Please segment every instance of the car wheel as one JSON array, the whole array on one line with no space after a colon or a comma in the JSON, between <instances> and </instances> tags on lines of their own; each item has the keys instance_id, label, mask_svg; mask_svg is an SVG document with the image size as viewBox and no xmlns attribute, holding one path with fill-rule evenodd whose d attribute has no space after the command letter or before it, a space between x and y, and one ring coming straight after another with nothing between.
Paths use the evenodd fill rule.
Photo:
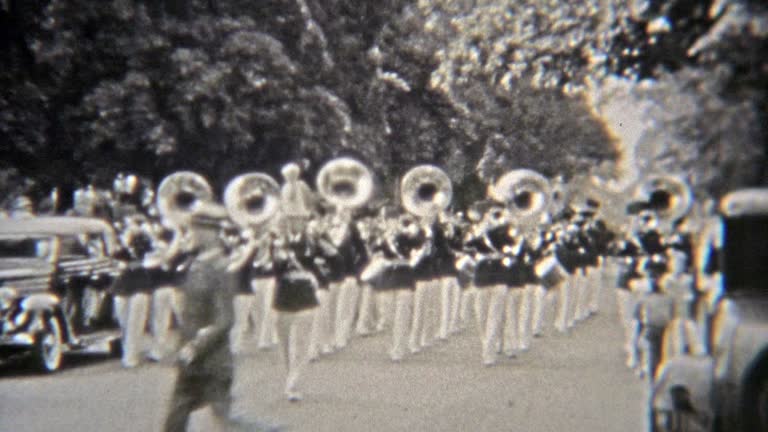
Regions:
<instances>
[{"instance_id":1,"label":"car wheel","mask_svg":"<svg viewBox=\"0 0 768 432\"><path fill-rule=\"evenodd\" d=\"M48 316L45 320L45 330L38 333L36 341L36 353L39 367L46 372L52 372L58 370L61 365L64 351L63 334L61 323L55 316Z\"/></svg>"}]
</instances>

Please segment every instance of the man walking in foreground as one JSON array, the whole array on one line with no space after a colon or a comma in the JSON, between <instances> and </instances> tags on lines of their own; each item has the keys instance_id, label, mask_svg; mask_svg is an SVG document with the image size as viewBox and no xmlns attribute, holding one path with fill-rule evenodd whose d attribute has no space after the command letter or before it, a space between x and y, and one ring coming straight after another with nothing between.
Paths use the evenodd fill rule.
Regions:
<instances>
[{"instance_id":1,"label":"man walking in foreground","mask_svg":"<svg viewBox=\"0 0 768 432\"><path fill-rule=\"evenodd\" d=\"M247 426L231 418L231 388L233 379L234 363L229 342L229 334L234 321L233 300L236 289L236 274L226 271L229 260L219 235L220 226L217 222L226 217L226 210L216 205L207 203L200 206L190 225L190 246L195 252L186 277L182 285L185 300L181 331L182 346L178 359L178 373L170 404L170 408L163 430L167 432L181 432L186 430L190 413L209 404L218 427L222 430L264 430L256 425Z\"/></svg>"}]
</instances>

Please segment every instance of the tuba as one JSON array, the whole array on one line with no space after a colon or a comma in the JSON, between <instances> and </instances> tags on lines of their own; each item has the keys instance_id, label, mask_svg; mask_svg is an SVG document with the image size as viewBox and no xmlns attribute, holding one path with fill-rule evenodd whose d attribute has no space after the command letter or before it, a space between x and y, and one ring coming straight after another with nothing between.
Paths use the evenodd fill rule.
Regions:
<instances>
[{"instance_id":1,"label":"tuba","mask_svg":"<svg viewBox=\"0 0 768 432\"><path fill-rule=\"evenodd\" d=\"M213 202L213 191L207 180L199 174L188 171L181 171L169 175L159 184L157 196L157 204L158 210L165 224L173 229L188 226L199 211L208 204Z\"/></svg>"},{"instance_id":2,"label":"tuba","mask_svg":"<svg viewBox=\"0 0 768 432\"><path fill-rule=\"evenodd\" d=\"M320 170L316 179L316 186L319 194L328 202L340 209L355 209L367 204L373 193L374 185L373 172L358 160L347 157L331 159Z\"/></svg>"},{"instance_id":3,"label":"tuba","mask_svg":"<svg viewBox=\"0 0 768 432\"><path fill-rule=\"evenodd\" d=\"M235 223L244 228L257 227L267 223L278 212L280 203L280 188L277 182L269 175L262 173L247 173L238 176L231 180L225 189L224 198L224 204L231 218Z\"/></svg>"},{"instance_id":4,"label":"tuba","mask_svg":"<svg viewBox=\"0 0 768 432\"><path fill-rule=\"evenodd\" d=\"M489 187L489 196L497 202L507 205L514 219L520 223L532 222L536 223L544 212L548 210L552 199L552 193L548 179L539 173L529 169L518 169L507 172Z\"/></svg>"},{"instance_id":5,"label":"tuba","mask_svg":"<svg viewBox=\"0 0 768 432\"><path fill-rule=\"evenodd\" d=\"M439 168L433 165L420 165L409 170L401 181L401 198L403 207L410 213L419 217L425 217L434 216L436 212L441 211L448 207L451 203L453 191L451 182L447 174Z\"/></svg>"},{"instance_id":6,"label":"tuba","mask_svg":"<svg viewBox=\"0 0 768 432\"><path fill-rule=\"evenodd\" d=\"M641 200L647 204L650 210L654 211L660 219L668 222L672 222L685 216L689 211L691 207L693 199L692 192L689 186L682 178L669 175L654 175L644 180L637 186L636 199Z\"/></svg>"}]
</instances>

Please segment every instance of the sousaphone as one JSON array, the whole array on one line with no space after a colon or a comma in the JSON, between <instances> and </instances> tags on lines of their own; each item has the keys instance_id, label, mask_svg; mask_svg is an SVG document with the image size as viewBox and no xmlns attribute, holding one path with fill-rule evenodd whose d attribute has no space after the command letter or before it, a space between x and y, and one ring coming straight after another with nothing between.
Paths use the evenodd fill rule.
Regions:
<instances>
[{"instance_id":1,"label":"sousaphone","mask_svg":"<svg viewBox=\"0 0 768 432\"><path fill-rule=\"evenodd\" d=\"M539 173L529 169L518 169L507 172L489 187L489 196L494 200L507 206L516 222L520 224L537 223L543 212L547 210L551 200L551 191L548 179Z\"/></svg>"},{"instance_id":2,"label":"sousaphone","mask_svg":"<svg viewBox=\"0 0 768 432\"><path fill-rule=\"evenodd\" d=\"M175 229L187 226L192 222L193 218L212 203L214 199L213 191L209 183L202 175L189 171L181 171L169 175L159 184L157 196L157 207L165 225Z\"/></svg>"},{"instance_id":3,"label":"sousaphone","mask_svg":"<svg viewBox=\"0 0 768 432\"><path fill-rule=\"evenodd\" d=\"M340 157L328 161L320 170L316 179L317 191L325 200L339 209L355 209L363 206L371 199L374 189L374 180L372 171L362 163L355 159L347 157Z\"/></svg>"},{"instance_id":4,"label":"sousaphone","mask_svg":"<svg viewBox=\"0 0 768 432\"><path fill-rule=\"evenodd\" d=\"M447 208L451 203L453 191L450 179L444 171L433 165L419 165L409 170L401 181L401 198L402 204L406 211L418 217L430 217Z\"/></svg>"},{"instance_id":5,"label":"sousaphone","mask_svg":"<svg viewBox=\"0 0 768 432\"><path fill-rule=\"evenodd\" d=\"M655 175L649 177L640 183L637 187L635 199L645 202L650 209L656 213L660 220L668 222L673 222L687 215L691 208L693 200L692 192L686 181L679 177L668 175Z\"/></svg>"},{"instance_id":6,"label":"sousaphone","mask_svg":"<svg viewBox=\"0 0 768 432\"><path fill-rule=\"evenodd\" d=\"M254 172L240 175L231 180L225 189L224 202L231 219L242 228L251 228L261 226L270 221L279 210L280 202L280 188L277 182L268 174Z\"/></svg>"}]
</instances>

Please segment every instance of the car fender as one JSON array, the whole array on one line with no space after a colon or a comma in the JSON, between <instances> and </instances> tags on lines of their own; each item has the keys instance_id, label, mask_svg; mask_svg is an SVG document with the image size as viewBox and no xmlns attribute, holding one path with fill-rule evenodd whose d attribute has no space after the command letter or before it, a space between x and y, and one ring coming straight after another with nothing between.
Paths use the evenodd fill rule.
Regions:
<instances>
[{"instance_id":1,"label":"car fender","mask_svg":"<svg viewBox=\"0 0 768 432\"><path fill-rule=\"evenodd\" d=\"M26 311L53 311L57 309L61 302L58 296L48 293L39 293L30 295L23 299L20 303L21 308Z\"/></svg>"}]
</instances>

